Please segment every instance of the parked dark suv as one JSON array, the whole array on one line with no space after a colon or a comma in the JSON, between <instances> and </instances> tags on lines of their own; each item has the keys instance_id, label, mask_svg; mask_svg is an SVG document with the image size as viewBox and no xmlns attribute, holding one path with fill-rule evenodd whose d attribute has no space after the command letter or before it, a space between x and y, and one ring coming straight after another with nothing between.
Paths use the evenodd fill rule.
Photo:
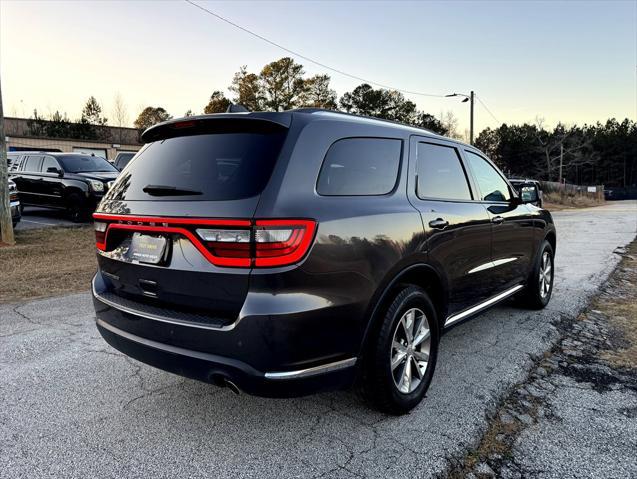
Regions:
<instances>
[{"instance_id":1,"label":"parked dark suv","mask_svg":"<svg viewBox=\"0 0 637 479\"><path fill-rule=\"evenodd\" d=\"M136 152L119 152L113 164L119 171L123 170L124 168L132 159L135 156Z\"/></svg>"},{"instance_id":2,"label":"parked dark suv","mask_svg":"<svg viewBox=\"0 0 637 479\"><path fill-rule=\"evenodd\" d=\"M432 380L442 331L517 293L531 308L544 308L552 293L556 232L549 212L523 203L497 168L477 149L424 130L384 121L319 110L297 110L274 113L217 114L170 121L149 128L142 136L148 144L119 177L94 214L99 268L92 285L98 330L109 344L138 360L178 374L263 396L291 396L358 384L374 406L391 413L404 413L419 403Z\"/></svg>"},{"instance_id":3,"label":"parked dark suv","mask_svg":"<svg viewBox=\"0 0 637 479\"><path fill-rule=\"evenodd\" d=\"M513 178L509 178L509 181L520 197L528 204L532 204L541 208L543 205L543 194L540 182L536 180Z\"/></svg>"},{"instance_id":4,"label":"parked dark suv","mask_svg":"<svg viewBox=\"0 0 637 479\"><path fill-rule=\"evenodd\" d=\"M94 209L119 173L109 162L100 157L77 153L21 152L8 154L10 177L17 185L22 205L28 205L66 210L73 221L78 222L85 220Z\"/></svg>"}]
</instances>

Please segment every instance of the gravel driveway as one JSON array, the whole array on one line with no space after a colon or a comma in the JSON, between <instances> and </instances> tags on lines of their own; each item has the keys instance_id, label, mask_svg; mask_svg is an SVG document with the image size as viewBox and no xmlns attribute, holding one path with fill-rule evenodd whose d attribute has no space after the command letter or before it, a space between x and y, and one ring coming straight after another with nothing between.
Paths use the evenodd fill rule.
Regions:
<instances>
[{"instance_id":1,"label":"gravel driveway","mask_svg":"<svg viewBox=\"0 0 637 479\"><path fill-rule=\"evenodd\" d=\"M563 315L575 317L620 259L613 251L634 239L637 228L637 201L611 203L604 207L554 213L558 231L555 292L549 307L541 312L524 311L505 304L453 330L442 339L438 368L426 401L410 414L396 419L366 409L352 393L342 392L289 400L276 400L234 395L230 391L174 376L128 359L106 345L94 328L92 304L87 293L0 307L0 470L4 477L89 477L93 476L162 477L426 477L444 473L450 458L459 456L478 441L487 424L486 413L493 412L500 398L512 385L525 378L534 358L548 350L559 334L552 324Z\"/></svg>"}]
</instances>

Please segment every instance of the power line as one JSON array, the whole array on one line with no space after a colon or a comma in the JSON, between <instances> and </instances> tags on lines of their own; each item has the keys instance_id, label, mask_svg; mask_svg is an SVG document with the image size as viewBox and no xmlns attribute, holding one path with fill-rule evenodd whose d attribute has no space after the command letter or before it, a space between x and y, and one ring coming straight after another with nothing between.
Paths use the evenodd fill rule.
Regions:
<instances>
[{"instance_id":1,"label":"power line","mask_svg":"<svg viewBox=\"0 0 637 479\"><path fill-rule=\"evenodd\" d=\"M222 16L198 4L191 0L184 0L184 1L197 8L236 28L241 30L269 44L285 51L292 55L331 71L350 78L379 87L398 91L402 93L407 94L429 97L439 97L443 99L444 95L426 93L400 89L387 85L366 79L329 66L279 44L242 26L237 24Z\"/></svg>"},{"instance_id":2,"label":"power line","mask_svg":"<svg viewBox=\"0 0 637 479\"><path fill-rule=\"evenodd\" d=\"M476 95L476 97L480 103L484 108L497 123L501 123L486 105L479 96Z\"/></svg>"}]
</instances>

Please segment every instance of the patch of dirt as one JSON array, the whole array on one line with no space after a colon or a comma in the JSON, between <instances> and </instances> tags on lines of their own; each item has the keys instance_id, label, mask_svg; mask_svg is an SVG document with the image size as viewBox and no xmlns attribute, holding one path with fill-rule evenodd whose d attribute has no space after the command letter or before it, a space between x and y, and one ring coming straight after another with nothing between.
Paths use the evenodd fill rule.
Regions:
<instances>
[{"instance_id":1,"label":"patch of dirt","mask_svg":"<svg viewBox=\"0 0 637 479\"><path fill-rule=\"evenodd\" d=\"M94 232L91 226L72 228L52 228L16 231L16 245L0 247L0 303L9 303L88 290L91 279L96 270L97 264L96 260Z\"/></svg>"},{"instance_id":2,"label":"patch of dirt","mask_svg":"<svg viewBox=\"0 0 637 479\"><path fill-rule=\"evenodd\" d=\"M543 198L544 202L543 207L551 211L557 211L566 209L583 208L598 206L605 204L605 200L600 200L583 195L572 195L562 194L555 192L543 192Z\"/></svg>"},{"instance_id":3,"label":"patch of dirt","mask_svg":"<svg viewBox=\"0 0 637 479\"><path fill-rule=\"evenodd\" d=\"M602 290L591 302L587 310L574 319L563 319L557 326L561 333L561 341L536 362L527 380L514 386L489 421L488 427L477 447L469 451L463 459L450 461L447 477L452 478L523 477L525 473L518 468L513 457L513 446L523 430L545 418L550 418L552 414L544 399L559 386L552 380L558 376L566 376L599 392L620 388L626 388L637 391L637 290L637 240L625 250L621 250L622 260ZM627 410L626 414L629 418L637 412Z\"/></svg>"},{"instance_id":4,"label":"patch of dirt","mask_svg":"<svg viewBox=\"0 0 637 479\"><path fill-rule=\"evenodd\" d=\"M604 292L593 305L593 309L601 311L607 316L611 325L615 330L617 348L602 352L601 357L615 367L624 368L637 368L637 283L635 272L637 268L637 243L633 243L626 251L622 263L616 272L614 281L622 285L611 292Z\"/></svg>"}]
</instances>

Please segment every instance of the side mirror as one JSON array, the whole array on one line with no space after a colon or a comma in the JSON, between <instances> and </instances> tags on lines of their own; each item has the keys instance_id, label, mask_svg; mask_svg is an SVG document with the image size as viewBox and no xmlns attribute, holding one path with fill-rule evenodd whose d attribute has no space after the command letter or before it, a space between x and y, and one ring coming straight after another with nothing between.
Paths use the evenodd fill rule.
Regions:
<instances>
[{"instance_id":1,"label":"side mirror","mask_svg":"<svg viewBox=\"0 0 637 479\"><path fill-rule=\"evenodd\" d=\"M60 169L56 167L48 167L47 169L47 173L52 173L56 174L60 177L63 177L63 171Z\"/></svg>"},{"instance_id":2,"label":"side mirror","mask_svg":"<svg viewBox=\"0 0 637 479\"><path fill-rule=\"evenodd\" d=\"M523 203L533 203L538 202L539 198L539 193L537 187L534 185L525 185L520 188L520 198Z\"/></svg>"}]
</instances>

